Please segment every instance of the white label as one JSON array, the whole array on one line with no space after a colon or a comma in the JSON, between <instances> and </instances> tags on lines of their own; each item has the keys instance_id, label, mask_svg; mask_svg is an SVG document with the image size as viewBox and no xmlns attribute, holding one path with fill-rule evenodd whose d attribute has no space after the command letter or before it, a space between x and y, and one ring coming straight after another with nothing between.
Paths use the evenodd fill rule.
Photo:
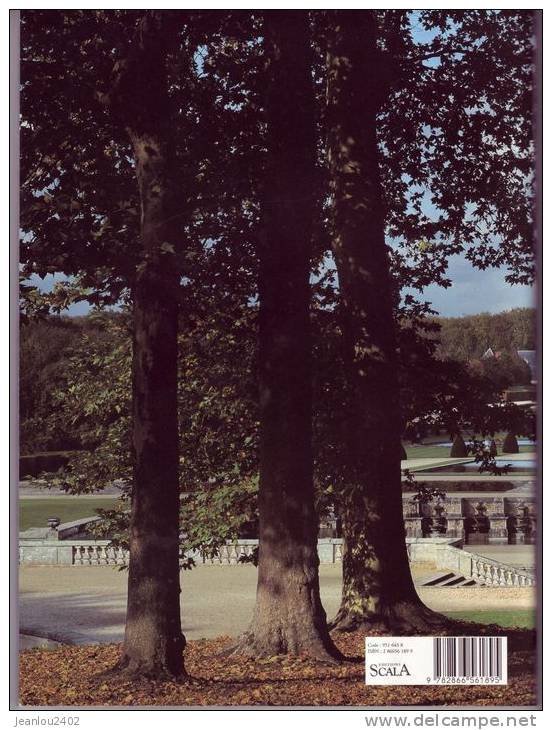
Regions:
<instances>
[{"instance_id":1,"label":"white label","mask_svg":"<svg viewBox=\"0 0 552 730\"><path fill-rule=\"evenodd\" d=\"M507 637L367 637L365 649L366 685L469 685L486 684L507 685Z\"/></svg>"}]
</instances>

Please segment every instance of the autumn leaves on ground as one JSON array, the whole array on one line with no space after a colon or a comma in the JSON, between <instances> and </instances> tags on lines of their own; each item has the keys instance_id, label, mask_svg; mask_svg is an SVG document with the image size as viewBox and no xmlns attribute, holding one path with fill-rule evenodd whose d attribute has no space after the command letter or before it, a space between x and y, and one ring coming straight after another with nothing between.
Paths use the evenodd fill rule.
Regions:
<instances>
[{"instance_id":1,"label":"autumn leaves on ground","mask_svg":"<svg viewBox=\"0 0 552 730\"><path fill-rule=\"evenodd\" d=\"M34 649L20 653L20 700L22 705L45 706L120 706L164 705L169 706L251 705L268 706L402 706L410 705L523 706L536 704L535 662L535 631L455 623L449 634L507 635L509 644L508 685L367 687L364 682L364 633L333 633L334 642L347 658L344 663L333 665L317 663L300 657L278 656L263 660L240 656L226 657L223 650L231 644L230 638L190 641L185 652L187 678L180 682L137 680L110 672L121 652L121 645L64 646L55 650Z\"/></svg>"}]
</instances>

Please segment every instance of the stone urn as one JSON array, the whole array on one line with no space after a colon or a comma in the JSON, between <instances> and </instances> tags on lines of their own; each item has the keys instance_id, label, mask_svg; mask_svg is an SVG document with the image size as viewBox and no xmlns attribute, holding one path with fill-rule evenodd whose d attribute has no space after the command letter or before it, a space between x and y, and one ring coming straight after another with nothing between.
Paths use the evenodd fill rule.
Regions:
<instances>
[{"instance_id":1,"label":"stone urn","mask_svg":"<svg viewBox=\"0 0 552 730\"><path fill-rule=\"evenodd\" d=\"M439 502L435 506L433 512L434 512L431 523L430 532L430 537L442 537L446 535L447 529L446 507L443 503Z\"/></svg>"}]
</instances>

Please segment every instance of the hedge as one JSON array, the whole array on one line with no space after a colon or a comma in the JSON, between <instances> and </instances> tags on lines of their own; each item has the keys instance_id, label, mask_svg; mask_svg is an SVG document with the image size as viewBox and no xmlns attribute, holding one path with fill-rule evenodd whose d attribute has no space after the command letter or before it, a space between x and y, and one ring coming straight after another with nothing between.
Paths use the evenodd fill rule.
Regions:
<instances>
[{"instance_id":1,"label":"hedge","mask_svg":"<svg viewBox=\"0 0 552 730\"><path fill-rule=\"evenodd\" d=\"M515 454L519 453L519 446L516 437L512 432L508 432L505 438L503 443L502 452L506 454Z\"/></svg>"},{"instance_id":2,"label":"hedge","mask_svg":"<svg viewBox=\"0 0 552 730\"><path fill-rule=\"evenodd\" d=\"M464 441L458 433L454 438L451 449L450 454L450 458L459 458L468 456L466 445Z\"/></svg>"},{"instance_id":3,"label":"hedge","mask_svg":"<svg viewBox=\"0 0 552 730\"><path fill-rule=\"evenodd\" d=\"M44 472L54 472L67 464L70 457L70 452L45 452L41 453L20 456L19 461L19 477L22 478L31 476L35 477Z\"/></svg>"}]
</instances>

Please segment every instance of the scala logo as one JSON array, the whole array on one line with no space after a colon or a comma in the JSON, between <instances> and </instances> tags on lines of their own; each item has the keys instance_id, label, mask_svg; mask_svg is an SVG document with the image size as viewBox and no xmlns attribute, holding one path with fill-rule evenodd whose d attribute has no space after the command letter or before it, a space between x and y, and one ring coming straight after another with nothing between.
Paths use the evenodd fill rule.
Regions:
<instances>
[{"instance_id":1,"label":"scala logo","mask_svg":"<svg viewBox=\"0 0 552 730\"><path fill-rule=\"evenodd\" d=\"M398 665L388 666L379 666L375 664L370 664L370 675L374 677L377 676L392 676L397 677L406 676L410 676L407 666L404 664L399 667Z\"/></svg>"}]
</instances>

